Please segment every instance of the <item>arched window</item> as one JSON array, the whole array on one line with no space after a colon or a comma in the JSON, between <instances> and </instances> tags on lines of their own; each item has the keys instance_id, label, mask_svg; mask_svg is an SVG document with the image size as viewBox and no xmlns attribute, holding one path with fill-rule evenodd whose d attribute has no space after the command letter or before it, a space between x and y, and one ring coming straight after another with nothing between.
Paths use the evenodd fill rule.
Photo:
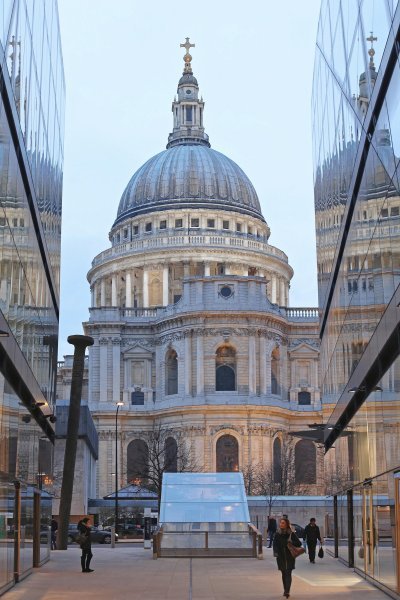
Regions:
<instances>
[{"instance_id":1,"label":"arched window","mask_svg":"<svg viewBox=\"0 0 400 600\"><path fill-rule=\"evenodd\" d=\"M216 449L216 468L217 472L231 472L239 470L239 462L238 443L235 437L231 435L224 435L217 440Z\"/></svg>"},{"instance_id":2,"label":"arched window","mask_svg":"<svg viewBox=\"0 0 400 600\"><path fill-rule=\"evenodd\" d=\"M236 391L236 354L235 349L228 345L223 345L218 348L216 352L216 391Z\"/></svg>"},{"instance_id":3,"label":"arched window","mask_svg":"<svg viewBox=\"0 0 400 600\"><path fill-rule=\"evenodd\" d=\"M273 479L274 483L282 483L282 446L281 441L278 437L274 439L273 448Z\"/></svg>"},{"instance_id":4,"label":"arched window","mask_svg":"<svg viewBox=\"0 0 400 600\"><path fill-rule=\"evenodd\" d=\"M154 278L151 282L149 286L149 306L161 306L162 302L162 283L158 278Z\"/></svg>"},{"instance_id":5,"label":"arched window","mask_svg":"<svg viewBox=\"0 0 400 600\"><path fill-rule=\"evenodd\" d=\"M280 380L280 353L279 348L275 348L272 352L271 359L271 393L276 395L280 395L281 391Z\"/></svg>"},{"instance_id":6,"label":"arched window","mask_svg":"<svg viewBox=\"0 0 400 600\"><path fill-rule=\"evenodd\" d=\"M300 391L298 394L298 404L301 405L310 405L311 403L311 393L307 391Z\"/></svg>"},{"instance_id":7,"label":"arched window","mask_svg":"<svg viewBox=\"0 0 400 600\"><path fill-rule=\"evenodd\" d=\"M178 451L177 444L176 440L172 437L168 437L165 441L164 456L164 472L177 472L177 465Z\"/></svg>"},{"instance_id":8,"label":"arched window","mask_svg":"<svg viewBox=\"0 0 400 600\"><path fill-rule=\"evenodd\" d=\"M295 447L295 480L296 484L316 484L316 449L315 445L312 441L303 439L298 442Z\"/></svg>"},{"instance_id":9,"label":"arched window","mask_svg":"<svg viewBox=\"0 0 400 600\"><path fill-rule=\"evenodd\" d=\"M148 474L148 465L149 453L147 444L142 440L137 439L130 442L127 449L127 478L128 484L137 480L142 481L146 479Z\"/></svg>"},{"instance_id":10,"label":"arched window","mask_svg":"<svg viewBox=\"0 0 400 600\"><path fill-rule=\"evenodd\" d=\"M167 352L166 359L166 395L172 395L178 393L178 366L177 353L172 349Z\"/></svg>"}]
</instances>

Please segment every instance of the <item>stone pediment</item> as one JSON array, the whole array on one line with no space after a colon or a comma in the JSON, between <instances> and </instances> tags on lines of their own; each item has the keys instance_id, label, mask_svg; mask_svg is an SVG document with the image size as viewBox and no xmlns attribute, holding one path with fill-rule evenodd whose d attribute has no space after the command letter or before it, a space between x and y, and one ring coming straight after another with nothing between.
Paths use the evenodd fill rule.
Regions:
<instances>
[{"instance_id":1,"label":"stone pediment","mask_svg":"<svg viewBox=\"0 0 400 600\"><path fill-rule=\"evenodd\" d=\"M301 342L292 346L289 351L292 356L300 357L304 356L304 357L312 355L314 356L319 353L319 349L315 346L308 343Z\"/></svg>"},{"instance_id":2,"label":"stone pediment","mask_svg":"<svg viewBox=\"0 0 400 600\"><path fill-rule=\"evenodd\" d=\"M141 355L145 354L149 356L152 356L152 352L148 347L143 344L139 342L136 343L125 350L124 349L123 355L126 357L131 357L137 355Z\"/></svg>"}]
</instances>

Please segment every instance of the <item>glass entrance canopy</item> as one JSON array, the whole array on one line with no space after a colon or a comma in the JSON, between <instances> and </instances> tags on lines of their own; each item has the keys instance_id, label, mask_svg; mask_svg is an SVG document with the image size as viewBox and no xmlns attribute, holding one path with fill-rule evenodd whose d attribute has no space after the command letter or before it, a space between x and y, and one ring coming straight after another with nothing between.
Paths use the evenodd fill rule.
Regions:
<instances>
[{"instance_id":1,"label":"glass entrance canopy","mask_svg":"<svg viewBox=\"0 0 400 600\"><path fill-rule=\"evenodd\" d=\"M250 518L242 473L164 473L163 480L160 514L160 523L250 523Z\"/></svg>"}]
</instances>

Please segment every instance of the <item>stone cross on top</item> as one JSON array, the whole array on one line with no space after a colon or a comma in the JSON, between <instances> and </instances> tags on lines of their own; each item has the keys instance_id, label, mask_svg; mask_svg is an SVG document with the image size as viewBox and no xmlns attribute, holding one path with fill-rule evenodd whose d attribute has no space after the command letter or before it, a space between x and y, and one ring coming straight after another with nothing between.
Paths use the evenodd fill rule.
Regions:
<instances>
[{"instance_id":1,"label":"stone cross on top","mask_svg":"<svg viewBox=\"0 0 400 600\"><path fill-rule=\"evenodd\" d=\"M186 53L183 58L183 59L185 63L184 73L190 72L188 73L192 72L190 63L192 59L192 57L189 52L190 47L195 47L195 44L191 44L188 37L186 37L186 41L184 44L180 44L180 47L184 47L186 49Z\"/></svg>"},{"instance_id":2,"label":"stone cross on top","mask_svg":"<svg viewBox=\"0 0 400 600\"><path fill-rule=\"evenodd\" d=\"M371 30L370 35L367 39L366 37L366 41L368 41L371 43L371 47L368 51L368 53L370 57L370 67L374 67L373 59L375 52L374 48L373 47L373 42L376 41L377 41L377 37L375 37L374 38L373 33Z\"/></svg>"}]
</instances>

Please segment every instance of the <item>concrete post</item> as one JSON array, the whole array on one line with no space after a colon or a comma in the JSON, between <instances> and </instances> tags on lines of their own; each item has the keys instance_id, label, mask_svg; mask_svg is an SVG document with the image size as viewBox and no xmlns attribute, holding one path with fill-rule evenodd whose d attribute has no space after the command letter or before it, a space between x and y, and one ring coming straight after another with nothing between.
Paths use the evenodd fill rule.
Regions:
<instances>
[{"instance_id":1,"label":"concrete post","mask_svg":"<svg viewBox=\"0 0 400 600\"><path fill-rule=\"evenodd\" d=\"M94 341L92 337L81 335L73 335L68 337L68 342L75 347L71 381L71 386L69 410L66 442L65 447L63 475L60 501L59 516L58 542L57 547L61 550L66 550L68 541L68 528L70 517L74 478L80 414L85 352L87 346L93 345Z\"/></svg>"}]
</instances>

